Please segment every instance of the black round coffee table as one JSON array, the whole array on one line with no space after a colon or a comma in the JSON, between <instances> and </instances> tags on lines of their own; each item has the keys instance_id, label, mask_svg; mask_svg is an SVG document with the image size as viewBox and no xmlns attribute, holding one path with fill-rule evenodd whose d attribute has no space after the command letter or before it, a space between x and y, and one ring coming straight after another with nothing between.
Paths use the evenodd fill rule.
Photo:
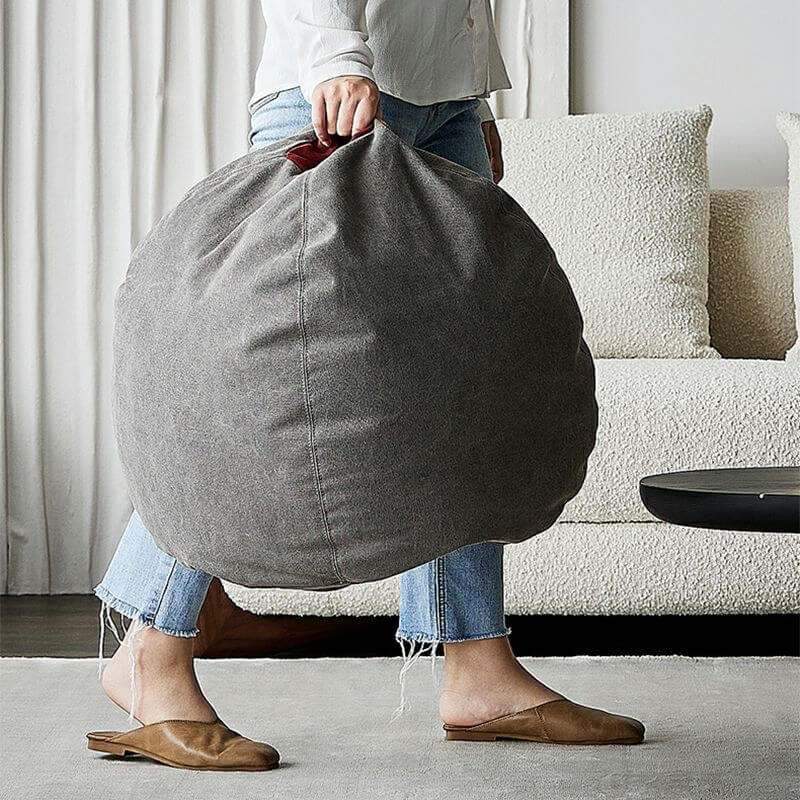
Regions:
<instances>
[{"instance_id":1,"label":"black round coffee table","mask_svg":"<svg viewBox=\"0 0 800 800\"><path fill-rule=\"evenodd\" d=\"M676 524L695 527L747 531L800 533L800 466L699 470L652 475L642 478L639 484L640 496L647 509L658 518Z\"/></svg>"}]
</instances>

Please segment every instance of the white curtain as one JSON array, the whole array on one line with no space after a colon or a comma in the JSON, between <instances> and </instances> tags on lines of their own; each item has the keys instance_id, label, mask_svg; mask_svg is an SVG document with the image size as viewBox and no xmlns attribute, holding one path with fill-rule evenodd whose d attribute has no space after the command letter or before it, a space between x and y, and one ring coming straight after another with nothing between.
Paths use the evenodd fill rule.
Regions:
<instances>
[{"instance_id":1,"label":"white curtain","mask_svg":"<svg viewBox=\"0 0 800 800\"><path fill-rule=\"evenodd\" d=\"M569 109L569 0L494 0L492 4L498 40L512 84L512 89L497 92L489 102L497 118L521 118L544 119L566 115Z\"/></svg>"},{"instance_id":2,"label":"white curtain","mask_svg":"<svg viewBox=\"0 0 800 800\"><path fill-rule=\"evenodd\" d=\"M2 218L4 285L3 421L6 513L2 547L3 591L13 594L87 592L103 576L130 510L112 433L109 401L113 299L134 246L191 185L217 167L247 151L248 118L246 108L264 33L258 3L244 0L7 0L2 4L3 85Z\"/></svg>"},{"instance_id":3,"label":"white curtain","mask_svg":"<svg viewBox=\"0 0 800 800\"><path fill-rule=\"evenodd\" d=\"M110 426L110 379L113 300L134 246L191 185L218 167L246 152L249 120L246 109L263 39L263 24L257 0L1 0L0 43L3 68L0 77L0 178L4 192L0 193L3 357L1 367L0 445L4 454L0 469L5 506L0 533L0 593L86 593L101 579L131 512ZM494 3L500 37L516 89L504 93L497 111L506 116L521 116L566 104L566 76L560 72L566 45L566 0L499 0ZM532 87L544 86L536 109L531 108ZM535 57L527 50L539 41Z\"/></svg>"}]
</instances>

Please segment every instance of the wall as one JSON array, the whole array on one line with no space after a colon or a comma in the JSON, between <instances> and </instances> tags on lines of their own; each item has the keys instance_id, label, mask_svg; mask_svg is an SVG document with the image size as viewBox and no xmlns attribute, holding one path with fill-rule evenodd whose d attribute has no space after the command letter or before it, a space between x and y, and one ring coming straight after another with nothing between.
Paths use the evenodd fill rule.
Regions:
<instances>
[{"instance_id":1,"label":"wall","mask_svg":"<svg viewBox=\"0 0 800 800\"><path fill-rule=\"evenodd\" d=\"M571 0L570 112L630 112L688 107L704 103L711 105L715 115L709 138L709 155L712 184L719 187L785 184L788 162L785 146L775 127L776 111L800 111L800 2L794 0L595 0Z\"/></svg>"}]
</instances>

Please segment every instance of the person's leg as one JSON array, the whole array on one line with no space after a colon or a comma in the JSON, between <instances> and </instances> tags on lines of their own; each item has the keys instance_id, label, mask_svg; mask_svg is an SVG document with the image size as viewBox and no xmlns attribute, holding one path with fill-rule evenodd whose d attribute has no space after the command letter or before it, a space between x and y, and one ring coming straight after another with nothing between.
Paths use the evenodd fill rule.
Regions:
<instances>
[{"instance_id":1,"label":"person's leg","mask_svg":"<svg viewBox=\"0 0 800 800\"><path fill-rule=\"evenodd\" d=\"M193 640L199 632L196 623L212 578L208 573L183 566L158 547L136 512L134 511L103 579L93 590L101 600L100 619L99 668L103 690L116 704L128 711L129 719L148 724L166 719L214 720L217 714L200 689L194 668ZM288 90L266 98L254 108L251 118L250 151L293 133L310 123L310 108L298 90ZM103 642L107 625L121 644L106 666L102 668ZM132 620L121 639L111 614L111 609Z\"/></svg>"},{"instance_id":2,"label":"person's leg","mask_svg":"<svg viewBox=\"0 0 800 800\"><path fill-rule=\"evenodd\" d=\"M562 696L537 680L518 663L510 645L504 612L503 545L494 541L464 547L407 572L401 576L400 610L399 625L396 635L405 655L406 643L409 649L403 673L427 650L433 657L440 642L444 650L444 677L439 704L440 715L445 723L460 725L475 724L542 703ZM403 692L397 714L401 713L404 705Z\"/></svg>"},{"instance_id":3,"label":"person's leg","mask_svg":"<svg viewBox=\"0 0 800 800\"><path fill-rule=\"evenodd\" d=\"M199 633L196 623L212 577L205 572L186 567L158 547L136 512L134 511L103 578L93 591L101 601L100 620L99 668L103 690L118 705L129 712L129 718L147 724L166 719L184 719L212 721L216 713L201 691L194 669L193 656L194 637ZM106 667L102 670L103 642L107 624L121 644ZM131 620L122 640L113 621L112 609Z\"/></svg>"},{"instance_id":4,"label":"person's leg","mask_svg":"<svg viewBox=\"0 0 800 800\"><path fill-rule=\"evenodd\" d=\"M406 671L421 654L426 641L432 649L440 640L445 646L445 680L440 707L444 722L462 725L496 716L522 703L524 708L559 696L530 676L518 663L509 646L503 612L502 545L495 543L484 543L461 549L403 575L400 627L397 635L405 657L407 640L410 648L401 671L401 688ZM381 115L388 126L403 140L461 164L491 179L492 175L476 109L478 101L464 101L419 107L381 92ZM277 94L254 109L250 151L296 132L311 123L311 108L297 88ZM401 689L401 712L404 701Z\"/></svg>"},{"instance_id":5,"label":"person's leg","mask_svg":"<svg viewBox=\"0 0 800 800\"><path fill-rule=\"evenodd\" d=\"M489 541L460 549L403 574L401 578L400 616L397 637L404 651L408 641L409 653L403 668L404 673L426 648L434 655L438 642L443 644L445 658L443 687L440 699L440 713L444 722L457 725L470 725L563 697L536 679L519 664L511 648L504 616L503 545ZM428 118L415 143L419 147L466 167L492 181L492 173L477 111L477 101L454 101L430 106Z\"/></svg>"},{"instance_id":6,"label":"person's leg","mask_svg":"<svg viewBox=\"0 0 800 800\"><path fill-rule=\"evenodd\" d=\"M93 591L101 600L100 619L99 670L104 691L117 704L128 711L130 718L146 724L172 718L212 721L216 713L201 691L194 669L193 640L199 632L196 623L212 578L208 573L186 567L160 549L138 515L134 512L103 578ZM295 133L311 123L311 108L298 89L289 89L265 98L252 110L249 152ZM425 114L414 106L397 115L398 106L389 109L393 129L410 142ZM104 633L108 625L121 645L103 670L102 663ZM112 609L131 620L121 639L111 614ZM392 98L385 97L390 106Z\"/></svg>"},{"instance_id":7,"label":"person's leg","mask_svg":"<svg viewBox=\"0 0 800 800\"><path fill-rule=\"evenodd\" d=\"M445 679L440 708L445 723L470 724L517 709L560 697L535 679L519 665L509 646L503 611L503 552L501 544L488 542L458 550L403 575L400 626L397 637L405 657L401 673L401 714L404 703L403 680L407 671L422 653L425 642L433 650L439 641L445 644ZM385 123L403 140L461 164L491 179L492 175L476 109L477 101L444 103L433 106L416 106L381 92L381 112ZM254 109L250 151L292 134L311 123L311 108L297 88L277 94Z\"/></svg>"}]
</instances>

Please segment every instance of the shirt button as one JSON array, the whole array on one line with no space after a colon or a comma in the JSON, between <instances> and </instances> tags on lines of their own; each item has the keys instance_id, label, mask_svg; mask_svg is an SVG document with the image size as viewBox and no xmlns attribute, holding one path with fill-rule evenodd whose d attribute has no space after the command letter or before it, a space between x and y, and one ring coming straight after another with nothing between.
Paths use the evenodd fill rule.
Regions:
<instances>
[{"instance_id":1,"label":"shirt button","mask_svg":"<svg viewBox=\"0 0 800 800\"><path fill-rule=\"evenodd\" d=\"M466 23L471 29L474 25L474 20L473 18L468 16L466 19Z\"/></svg>"}]
</instances>

